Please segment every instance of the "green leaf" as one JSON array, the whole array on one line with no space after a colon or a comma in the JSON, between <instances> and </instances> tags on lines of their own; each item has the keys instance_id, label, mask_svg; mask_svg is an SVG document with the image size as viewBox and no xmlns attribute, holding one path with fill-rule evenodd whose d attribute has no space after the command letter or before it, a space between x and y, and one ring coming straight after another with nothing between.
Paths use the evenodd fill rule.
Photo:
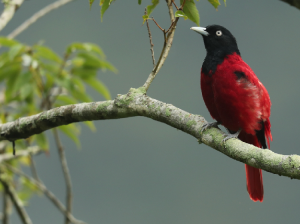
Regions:
<instances>
[{"instance_id":1,"label":"green leaf","mask_svg":"<svg viewBox=\"0 0 300 224\"><path fill-rule=\"evenodd\" d=\"M48 140L45 134L46 133L40 133L42 134L37 134L36 136L36 140L37 144L40 148L44 150L48 150L49 149L49 145Z\"/></svg>"},{"instance_id":2,"label":"green leaf","mask_svg":"<svg viewBox=\"0 0 300 224\"><path fill-rule=\"evenodd\" d=\"M89 0L89 5L91 10L92 3L93 5L94 0Z\"/></svg>"},{"instance_id":3,"label":"green leaf","mask_svg":"<svg viewBox=\"0 0 300 224\"><path fill-rule=\"evenodd\" d=\"M109 7L111 2L111 0L101 0L100 5L102 5L101 8L101 23L103 19L103 16L105 12Z\"/></svg>"},{"instance_id":4,"label":"green leaf","mask_svg":"<svg viewBox=\"0 0 300 224\"><path fill-rule=\"evenodd\" d=\"M22 156L19 160L23 165L28 166L29 166L31 161L30 162L30 157L28 156Z\"/></svg>"},{"instance_id":5,"label":"green leaf","mask_svg":"<svg viewBox=\"0 0 300 224\"><path fill-rule=\"evenodd\" d=\"M48 73L46 73L45 76L46 76L46 80L44 85L45 91L46 91L50 90L53 86L54 84L54 80L55 80L53 75Z\"/></svg>"},{"instance_id":6,"label":"green leaf","mask_svg":"<svg viewBox=\"0 0 300 224\"><path fill-rule=\"evenodd\" d=\"M217 9L220 4L219 0L207 0ZM226 0L224 0L225 6L226 4Z\"/></svg>"},{"instance_id":7,"label":"green leaf","mask_svg":"<svg viewBox=\"0 0 300 224\"><path fill-rule=\"evenodd\" d=\"M71 73L81 78L82 79L84 79L90 77L95 77L97 74L97 69L93 68L85 67L81 68L73 68L71 71Z\"/></svg>"},{"instance_id":8,"label":"green leaf","mask_svg":"<svg viewBox=\"0 0 300 224\"><path fill-rule=\"evenodd\" d=\"M0 69L0 80L1 80L3 76L7 79L6 86L5 94L5 98L6 102L9 102L15 94L14 89L15 82L21 71L21 67L20 63L13 63Z\"/></svg>"},{"instance_id":9,"label":"green leaf","mask_svg":"<svg viewBox=\"0 0 300 224\"><path fill-rule=\"evenodd\" d=\"M224 0L224 4L226 8L226 0Z\"/></svg>"},{"instance_id":10,"label":"green leaf","mask_svg":"<svg viewBox=\"0 0 300 224\"><path fill-rule=\"evenodd\" d=\"M65 95L59 95L56 99L56 101L61 101L65 104L64 105L74 104L78 103L77 102L73 97Z\"/></svg>"},{"instance_id":11,"label":"green leaf","mask_svg":"<svg viewBox=\"0 0 300 224\"><path fill-rule=\"evenodd\" d=\"M84 62L83 66L87 67L96 68L101 68L102 66L101 62L102 60L96 55L89 52L80 52L79 54L78 52L78 57L76 58L79 58L84 61Z\"/></svg>"},{"instance_id":12,"label":"green leaf","mask_svg":"<svg viewBox=\"0 0 300 224\"><path fill-rule=\"evenodd\" d=\"M56 63L45 63L41 61L39 61L38 64L40 67L42 71L44 71L48 72L53 76L57 76L60 70L61 65L55 62Z\"/></svg>"},{"instance_id":13,"label":"green leaf","mask_svg":"<svg viewBox=\"0 0 300 224\"><path fill-rule=\"evenodd\" d=\"M106 69L111 71L115 73L118 73L118 70L111 64L107 61L102 60L101 63L101 67L100 67L104 72Z\"/></svg>"},{"instance_id":14,"label":"green leaf","mask_svg":"<svg viewBox=\"0 0 300 224\"><path fill-rule=\"evenodd\" d=\"M75 124L68 124L70 125L66 125L60 126L58 127L60 131L61 131L65 134L71 139L73 140L78 147L80 147L80 142L78 138L79 130L76 126Z\"/></svg>"},{"instance_id":15,"label":"green leaf","mask_svg":"<svg viewBox=\"0 0 300 224\"><path fill-rule=\"evenodd\" d=\"M9 77L16 74L17 76L21 71L21 64L19 63L10 63L8 64L7 62L7 64L0 67L0 82L5 79L9 79ZM14 79L13 81L15 81ZM11 87L12 89L12 86Z\"/></svg>"},{"instance_id":16,"label":"green leaf","mask_svg":"<svg viewBox=\"0 0 300 224\"><path fill-rule=\"evenodd\" d=\"M36 185L37 184L35 184L25 177L23 178L24 177L19 178L21 179L21 183L23 183L24 187L26 187L28 190L35 191L38 189Z\"/></svg>"},{"instance_id":17,"label":"green leaf","mask_svg":"<svg viewBox=\"0 0 300 224\"><path fill-rule=\"evenodd\" d=\"M76 51L81 50L97 53L100 56L104 58L105 58L105 55L101 48L95 44L91 43L82 43L76 42L74 43L73 43L67 47L66 52L68 54L70 54Z\"/></svg>"},{"instance_id":18,"label":"green leaf","mask_svg":"<svg viewBox=\"0 0 300 224\"><path fill-rule=\"evenodd\" d=\"M18 54L25 49L25 46L24 46L20 44L15 44L17 45L12 46L9 51L8 53L9 57L9 60L12 61L13 61Z\"/></svg>"},{"instance_id":19,"label":"green leaf","mask_svg":"<svg viewBox=\"0 0 300 224\"><path fill-rule=\"evenodd\" d=\"M147 8L147 15L150 16L150 15L157 5L158 5L159 1L160 0L152 0L152 5L148 5Z\"/></svg>"},{"instance_id":20,"label":"green leaf","mask_svg":"<svg viewBox=\"0 0 300 224\"><path fill-rule=\"evenodd\" d=\"M7 65L8 62L11 62L9 60L9 56L7 51L4 51L0 56L0 69Z\"/></svg>"},{"instance_id":21,"label":"green leaf","mask_svg":"<svg viewBox=\"0 0 300 224\"><path fill-rule=\"evenodd\" d=\"M83 43L82 45L85 50L88 51L96 53L102 57L105 58L105 55L101 48L97 45L92 43Z\"/></svg>"},{"instance_id":22,"label":"green leaf","mask_svg":"<svg viewBox=\"0 0 300 224\"><path fill-rule=\"evenodd\" d=\"M188 18L183 11L179 10L175 12L175 17L183 17L185 20L188 19Z\"/></svg>"},{"instance_id":23,"label":"green leaf","mask_svg":"<svg viewBox=\"0 0 300 224\"><path fill-rule=\"evenodd\" d=\"M24 83L20 89L20 99L23 100L27 98L32 92L33 91L33 87L32 83Z\"/></svg>"},{"instance_id":24,"label":"green leaf","mask_svg":"<svg viewBox=\"0 0 300 224\"><path fill-rule=\"evenodd\" d=\"M138 4L141 5L142 1L143 0L138 0Z\"/></svg>"},{"instance_id":25,"label":"green leaf","mask_svg":"<svg viewBox=\"0 0 300 224\"><path fill-rule=\"evenodd\" d=\"M106 86L100 81L94 78L89 78L91 79L85 79L84 81L93 88L106 98L107 100L111 99L110 93Z\"/></svg>"},{"instance_id":26,"label":"green leaf","mask_svg":"<svg viewBox=\"0 0 300 224\"><path fill-rule=\"evenodd\" d=\"M62 61L60 57L54 52L49 48L44 46L39 45L35 45L33 48L35 51L36 49L35 55L38 57L40 57L48 60L57 62L58 63L62 63Z\"/></svg>"},{"instance_id":27,"label":"green leaf","mask_svg":"<svg viewBox=\"0 0 300 224\"><path fill-rule=\"evenodd\" d=\"M20 43L12 39L9 39L5 37L0 37L0 45L8 47L11 47L15 45L20 44Z\"/></svg>"},{"instance_id":28,"label":"green leaf","mask_svg":"<svg viewBox=\"0 0 300 224\"><path fill-rule=\"evenodd\" d=\"M24 206L28 205L28 201L32 194L33 193L27 190L25 192L24 190L22 191L17 192L18 199L21 201L22 206Z\"/></svg>"},{"instance_id":29,"label":"green leaf","mask_svg":"<svg viewBox=\"0 0 300 224\"><path fill-rule=\"evenodd\" d=\"M149 20L149 16L148 15L144 15L142 16L143 20L143 25L148 18Z\"/></svg>"},{"instance_id":30,"label":"green leaf","mask_svg":"<svg viewBox=\"0 0 300 224\"><path fill-rule=\"evenodd\" d=\"M77 90L72 90L71 93L74 98L79 101L84 102L91 102L92 100L90 96L83 92L81 92Z\"/></svg>"},{"instance_id":31,"label":"green leaf","mask_svg":"<svg viewBox=\"0 0 300 224\"><path fill-rule=\"evenodd\" d=\"M76 88L81 92L85 92L85 87L83 81L82 83L82 79L76 77L72 77L71 80L73 83L75 88Z\"/></svg>"},{"instance_id":32,"label":"green leaf","mask_svg":"<svg viewBox=\"0 0 300 224\"><path fill-rule=\"evenodd\" d=\"M12 74L9 78L6 83L5 96L5 98L6 102L10 102L15 94L15 92L13 92L13 86L14 86L17 75L18 74Z\"/></svg>"},{"instance_id":33,"label":"green leaf","mask_svg":"<svg viewBox=\"0 0 300 224\"><path fill-rule=\"evenodd\" d=\"M23 85L31 82L32 74L31 72L27 72L22 74L21 74L16 77L16 82L14 84L13 88L13 92L16 92L20 90Z\"/></svg>"},{"instance_id":34,"label":"green leaf","mask_svg":"<svg viewBox=\"0 0 300 224\"><path fill-rule=\"evenodd\" d=\"M189 19L193 22L196 23L199 27L200 22L200 18L198 10L194 2L194 0L186 0L185 3L183 10L185 14L188 18ZM180 0L181 5L183 2L183 0Z\"/></svg>"},{"instance_id":35,"label":"green leaf","mask_svg":"<svg viewBox=\"0 0 300 224\"><path fill-rule=\"evenodd\" d=\"M56 79L53 81L61 87L62 87L66 88L69 92L70 91L74 89L74 84L72 82L70 77L60 77Z\"/></svg>"},{"instance_id":36,"label":"green leaf","mask_svg":"<svg viewBox=\"0 0 300 224\"><path fill-rule=\"evenodd\" d=\"M90 52L80 52L81 53L78 53L77 61L79 57L80 58L84 60L84 65L83 63L82 67L86 67L91 68L98 69L100 68L104 70L106 69L110 70L114 72L117 72L117 69L112 65L108 62L98 57L97 55ZM81 64L83 62L82 60Z\"/></svg>"},{"instance_id":37,"label":"green leaf","mask_svg":"<svg viewBox=\"0 0 300 224\"><path fill-rule=\"evenodd\" d=\"M85 66L84 65L85 61L86 60L80 57L76 57L72 59L72 64L73 66L78 68L79 67Z\"/></svg>"},{"instance_id":38,"label":"green leaf","mask_svg":"<svg viewBox=\"0 0 300 224\"><path fill-rule=\"evenodd\" d=\"M93 122L94 121L85 121L84 124L88 126L90 129L91 130L94 132L95 130L96 132L96 128Z\"/></svg>"}]
</instances>

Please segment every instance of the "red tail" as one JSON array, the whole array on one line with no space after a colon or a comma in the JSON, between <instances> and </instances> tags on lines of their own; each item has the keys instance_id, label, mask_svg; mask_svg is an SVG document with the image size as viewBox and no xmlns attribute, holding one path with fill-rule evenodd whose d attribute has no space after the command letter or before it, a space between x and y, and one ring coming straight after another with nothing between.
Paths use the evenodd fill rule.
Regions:
<instances>
[{"instance_id":1,"label":"red tail","mask_svg":"<svg viewBox=\"0 0 300 224\"><path fill-rule=\"evenodd\" d=\"M255 201L255 202L259 200L261 203L263 200L264 193L263 184L262 172L261 170L250 166L246 164L245 163L246 174L247 186L247 190L249 194L251 200Z\"/></svg>"},{"instance_id":2,"label":"red tail","mask_svg":"<svg viewBox=\"0 0 300 224\"><path fill-rule=\"evenodd\" d=\"M245 163L246 174L247 186L247 190L249 194L251 200L255 201L255 202L259 200L261 202L263 201L264 193L263 184L262 171L259 169L250 166L246 164ZM266 148L266 141L265 143L266 139L269 147L270 147L270 143L269 139L272 140L272 137L270 129L270 123L268 118L264 123L263 128L262 126L264 135L262 136L264 141L263 143L261 139L258 139L259 136L248 134L243 131L239 134L239 139L247 143L260 147Z\"/></svg>"}]
</instances>

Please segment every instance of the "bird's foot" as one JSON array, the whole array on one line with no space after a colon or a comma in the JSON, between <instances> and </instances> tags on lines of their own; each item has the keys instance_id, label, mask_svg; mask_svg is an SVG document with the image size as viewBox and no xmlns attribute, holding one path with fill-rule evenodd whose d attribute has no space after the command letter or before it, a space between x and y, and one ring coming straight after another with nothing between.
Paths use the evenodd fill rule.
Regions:
<instances>
[{"instance_id":1,"label":"bird's foot","mask_svg":"<svg viewBox=\"0 0 300 224\"><path fill-rule=\"evenodd\" d=\"M209 122L203 125L202 130L201 128L201 133L204 131L208 128L209 128L213 127L218 128L218 125L221 123L217 121L215 122Z\"/></svg>"},{"instance_id":2,"label":"bird's foot","mask_svg":"<svg viewBox=\"0 0 300 224\"><path fill-rule=\"evenodd\" d=\"M226 141L233 138L238 138L239 135L241 131L241 129L239 129L236 133L232 134L228 133L230 134L226 134L228 135L223 139L223 143L224 145Z\"/></svg>"}]
</instances>

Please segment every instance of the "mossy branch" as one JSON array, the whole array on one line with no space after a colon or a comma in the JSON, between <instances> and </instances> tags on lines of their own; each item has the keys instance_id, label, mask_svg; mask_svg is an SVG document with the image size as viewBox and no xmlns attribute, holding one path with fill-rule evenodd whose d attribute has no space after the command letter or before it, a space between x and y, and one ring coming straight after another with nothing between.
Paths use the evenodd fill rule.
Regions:
<instances>
[{"instance_id":1,"label":"mossy branch","mask_svg":"<svg viewBox=\"0 0 300 224\"><path fill-rule=\"evenodd\" d=\"M203 125L206 124L206 120L200 115L191 114L174 106L149 97L146 94L145 88L142 87L138 89L131 89L126 95L118 95L114 100L98 102L76 104L55 108L38 114L33 116L21 118L16 121L3 124L0 125L0 140L15 140L27 138L32 135L40 133L55 127L72 123L85 121L96 120L117 119L138 116L144 116L171 126L195 137L198 141L207 145L213 148L235 160L272 173L297 179L300 179L300 156L296 155L283 155L275 153L270 150L264 150L236 139L231 139L225 142L225 146L222 141L226 135L221 130L214 128L206 130L202 133L200 131Z\"/></svg>"}]
</instances>

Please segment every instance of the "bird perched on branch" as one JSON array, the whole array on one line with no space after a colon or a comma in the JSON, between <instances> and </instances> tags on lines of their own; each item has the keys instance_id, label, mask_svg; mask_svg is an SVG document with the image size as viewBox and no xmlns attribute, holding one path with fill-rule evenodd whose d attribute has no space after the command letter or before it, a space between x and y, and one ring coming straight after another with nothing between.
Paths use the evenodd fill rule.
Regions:
<instances>
[{"instance_id":1,"label":"bird perched on branch","mask_svg":"<svg viewBox=\"0 0 300 224\"><path fill-rule=\"evenodd\" d=\"M230 132L224 140L225 141L231 138L238 138L247 143L266 149L268 144L270 149L270 140L272 140L270 119L269 121L271 103L268 92L252 70L242 59L237 44L235 37L224 27L217 25L212 25L204 28L200 27L192 27L191 29L201 34L207 53L202 66L201 73L201 88L204 101L211 115L217 121L212 123L207 124L203 129L221 124ZM254 201L258 201L262 202L264 194L262 172L261 170L245 164L246 174L247 188L250 198Z\"/></svg>"}]
</instances>

